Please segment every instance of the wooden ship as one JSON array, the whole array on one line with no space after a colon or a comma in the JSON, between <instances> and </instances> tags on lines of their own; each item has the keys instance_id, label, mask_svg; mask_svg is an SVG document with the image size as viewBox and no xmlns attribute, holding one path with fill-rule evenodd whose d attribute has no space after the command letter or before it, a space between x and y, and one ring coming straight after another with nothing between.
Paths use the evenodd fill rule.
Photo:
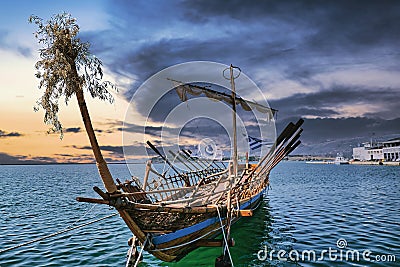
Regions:
<instances>
[{"instance_id":1,"label":"wooden ship","mask_svg":"<svg viewBox=\"0 0 400 267\"><path fill-rule=\"evenodd\" d=\"M98 162L98 166L106 191L94 186L95 191L100 195L100 199L77 197L77 201L109 205L116 209L133 234L133 238L128 242L131 247L128 254L128 264L136 264L140 259L143 249L159 259L167 262L178 261L190 252L200 247L212 247L219 246L223 248L223 254L216 259L215 266L230 266L232 261L229 251L229 247L234 245L234 241L230 237L231 225L241 218L252 216L253 212L258 206L269 184L269 175L271 170L302 142L299 139L301 132L302 118L296 123L290 123L277 138L270 150L255 164L249 164L248 160L242 163L238 162L236 128L236 106L261 108L268 111L269 115L273 115L276 110L240 98L236 95L233 71L234 67L230 65L230 75L232 91L231 95L220 93L204 87L193 85L187 90L195 90L203 91L209 98L213 93L218 99L232 104L233 116L233 156L229 162L225 162L196 158L188 150L168 151L186 170L182 170L168 160L167 156L159 151L149 140L146 144L168 165L172 173L159 173L149 159L146 165L145 174L142 179L135 177L125 181L113 180L105 162ZM223 239L215 239L222 233Z\"/></svg>"},{"instance_id":2,"label":"wooden ship","mask_svg":"<svg viewBox=\"0 0 400 267\"><path fill-rule=\"evenodd\" d=\"M104 204L115 208L131 231L134 237L130 241L128 264L132 261L136 266L143 250L164 261L178 261L197 248L205 246L221 246L224 252L216 261L216 266L228 266L232 263L228 247L234 245L230 237L231 225L241 218L251 216L253 211L259 204L269 184L269 172L286 156L300 144L300 139L302 120L288 125L278 137L268 153L261 157L257 164L238 163L238 155L236 121L236 106L240 105L243 110L261 110L269 118L273 117L275 110L241 98L236 96L234 70L239 68L232 66L228 67L231 89L231 94L226 94L192 84L184 84L175 88L182 101L187 93L194 95L204 94L208 97L228 103L232 108L233 154L230 161L226 163L198 159L194 161L192 153L184 150L170 153L188 168L184 171L178 167L148 141L147 145L157 153L171 169L173 174L158 172L150 161L146 164L145 176L141 179L135 177L125 181L114 180L104 159L93 128L86 103L84 91L88 91L91 96L112 102L112 96L107 90L115 87L109 82L102 82L103 74L101 61L89 52L90 43L82 43L78 37L79 27L69 13L63 13L54 16L47 22L36 16L31 16L28 20L38 26L35 36L41 46L39 53L40 59L35 65L37 72L35 76L40 80L39 89L44 89L44 95L38 100L36 109L43 108L45 112L44 122L53 125L52 131L62 132L62 126L58 119L59 99L64 96L66 104L72 96L76 97L85 127L105 190L94 188L101 198L90 198L78 197L77 201ZM140 245L141 249L139 253L135 248ZM222 233L223 239L215 239Z\"/></svg>"}]
</instances>

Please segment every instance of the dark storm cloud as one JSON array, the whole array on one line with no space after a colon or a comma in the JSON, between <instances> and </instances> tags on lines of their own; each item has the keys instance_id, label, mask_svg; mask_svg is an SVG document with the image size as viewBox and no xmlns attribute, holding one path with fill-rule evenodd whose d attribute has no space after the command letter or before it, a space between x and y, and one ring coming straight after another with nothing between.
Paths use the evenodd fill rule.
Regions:
<instances>
[{"instance_id":1,"label":"dark storm cloud","mask_svg":"<svg viewBox=\"0 0 400 267\"><path fill-rule=\"evenodd\" d=\"M137 7L150 5L143 4L120 2L124 6L118 5L111 7L111 12L120 19L124 20L124 26L116 26L117 31L105 31L96 35L92 33L83 33L86 39L92 40L93 50L97 53L104 53L105 56L109 56L106 63L115 73L130 73L139 78L132 91L142 82L151 75L168 66L179 63L196 60L207 60L234 64L239 65L248 71L262 65L274 64L274 61L293 50L293 44L287 42L285 38L269 38L264 32L264 25L245 25L239 22L232 26L216 23L216 25L208 25L203 30L192 24L191 17L186 15L188 7L179 3L165 4L161 1L156 5L158 10L162 6L171 12L164 11L163 16L152 19L147 19L143 26L137 25L138 20L143 16L143 12L138 13ZM163 30L172 31L174 35L162 36L153 39L151 35ZM222 27L213 34L201 35L218 28ZM180 29L178 23L184 26L184 30ZM165 17L169 18L170 22L164 22ZM118 53L109 53L117 49ZM128 98L133 94L131 92L127 94ZM118 45L118 49L114 46Z\"/></svg>"},{"instance_id":2,"label":"dark storm cloud","mask_svg":"<svg viewBox=\"0 0 400 267\"><path fill-rule=\"evenodd\" d=\"M307 155L320 155L335 156L339 153L343 153L346 157L351 157L353 148L364 142L368 142L372 139L375 141L386 141L392 138L398 138L400 131L400 119L386 120L378 118L373 118L358 117L354 118L340 118L336 119L330 118L305 119L303 126L304 131L301 138L303 144L293 153ZM281 130L291 120L295 120L295 117L278 122L277 128Z\"/></svg>"},{"instance_id":3,"label":"dark storm cloud","mask_svg":"<svg viewBox=\"0 0 400 267\"><path fill-rule=\"evenodd\" d=\"M292 22L296 22L301 21L300 17L307 15L309 17L315 12L315 8L309 8L314 5L315 1L249 1L245 2L238 0L223 1L201 0L196 0L194 1L184 1L182 6L184 7L185 15L184 17L194 23L205 23L217 19L228 22L233 22L230 20L243 21L247 23L252 23L269 19L277 19ZM292 15L295 10L296 16ZM323 3L326 4L327 0Z\"/></svg>"},{"instance_id":4,"label":"dark storm cloud","mask_svg":"<svg viewBox=\"0 0 400 267\"><path fill-rule=\"evenodd\" d=\"M334 70L339 66L356 64L371 63L385 69L392 68L400 58L397 48L400 43L400 36L398 32L400 25L400 3L396 1L338 1L253 1L249 3L244 3L240 1L229 1L229 3L217 1L189 1L185 2L187 9L187 18L197 23L196 16L189 16L194 13L201 14L201 24L205 20L209 23L235 23L239 21L248 26L248 32L256 33L256 40L258 47L263 47L264 51L255 50L258 61L251 61L256 67L273 67L279 70L286 79L299 81L304 84L313 84L319 86L311 78L316 74L328 70ZM271 54L271 44L275 44L285 52L273 57L264 55ZM280 28L285 34L267 35L274 26L278 33ZM240 41L240 47L249 48L242 44L247 41ZM254 49L246 49L251 55ZM270 41L270 45L265 45L266 40Z\"/></svg>"},{"instance_id":5,"label":"dark storm cloud","mask_svg":"<svg viewBox=\"0 0 400 267\"><path fill-rule=\"evenodd\" d=\"M237 43L239 40L214 39L201 41L197 40L185 39L178 38L176 39L164 39L144 44L138 48L125 53L109 64L112 70L118 73L131 73L137 75L138 79L133 88L124 94L129 101L133 94L141 83L152 75L165 68L173 65L189 61L194 61L198 60L205 61L228 62L234 62L238 65L243 65L252 60L252 57L246 57L244 50L258 51L262 52L263 48L250 47L245 44L242 45L247 47L238 51L235 46L227 44L227 42ZM271 53L276 54L282 52L279 47Z\"/></svg>"},{"instance_id":6,"label":"dark storm cloud","mask_svg":"<svg viewBox=\"0 0 400 267\"><path fill-rule=\"evenodd\" d=\"M13 165L30 164L43 164L56 163L56 162L53 158L47 157L38 157L28 158L27 156L23 156L17 155L16 156L3 153L0 152L0 164L9 164Z\"/></svg>"},{"instance_id":7,"label":"dark storm cloud","mask_svg":"<svg viewBox=\"0 0 400 267\"><path fill-rule=\"evenodd\" d=\"M398 30L400 15L400 6L398 1L364 1L361 3L358 1L336 1L336 4L331 2L331 7L325 15L325 19L318 29L318 33L310 38L310 44L313 49L323 48L327 50L334 49L333 44L337 49L344 50L355 53L360 50L370 47L387 46L394 47L398 45L400 40Z\"/></svg>"},{"instance_id":8,"label":"dark storm cloud","mask_svg":"<svg viewBox=\"0 0 400 267\"><path fill-rule=\"evenodd\" d=\"M129 100L142 82L164 68L179 63L197 60L208 60L237 65L271 96L270 105L278 110L278 128L292 117L317 117L325 120L307 119L309 131L305 138L325 140L335 135L333 131L318 132L317 128L336 129L347 127L346 134L360 134L359 129L353 125L372 125L370 120L391 119L398 117L400 90L399 81L385 76L394 77L393 73L400 71L398 48L400 44L400 1L314 1L238 1L193 0L189 1L118 1L109 6L112 28L101 32L83 32L82 36L92 43L92 50L102 58L106 66L115 74L130 78L134 83L124 95ZM177 102L176 98L167 96L161 100L150 117L159 123ZM186 137L198 133L198 129L187 127L183 133ZM125 130L136 132L144 129L136 125L125 125ZM366 79L360 78L364 69L368 75L374 76L373 85ZM161 129L154 127L148 129L148 134L155 136ZM363 116L367 118L328 119L342 116L350 117ZM149 104L144 102L137 105L139 113L141 105ZM385 125L385 129L398 130ZM355 114L349 112L354 106Z\"/></svg>"},{"instance_id":9,"label":"dark storm cloud","mask_svg":"<svg viewBox=\"0 0 400 267\"><path fill-rule=\"evenodd\" d=\"M79 127L70 127L72 128L67 128L63 130L65 133L77 133L81 132L82 129Z\"/></svg>"},{"instance_id":10,"label":"dark storm cloud","mask_svg":"<svg viewBox=\"0 0 400 267\"><path fill-rule=\"evenodd\" d=\"M67 157L70 158L74 156L75 155L62 153L60 154L54 154L57 156Z\"/></svg>"},{"instance_id":11,"label":"dark storm cloud","mask_svg":"<svg viewBox=\"0 0 400 267\"><path fill-rule=\"evenodd\" d=\"M23 157L8 155L10 154L2 153L0 151L0 164L23 164L24 160L24 158Z\"/></svg>"},{"instance_id":12,"label":"dark storm cloud","mask_svg":"<svg viewBox=\"0 0 400 267\"><path fill-rule=\"evenodd\" d=\"M328 90L312 93L307 93L295 94L291 96L277 100L270 101L271 106L278 109L280 118L286 118L297 114L303 116L310 116L329 117L340 114L340 105L350 105L363 104L371 106L378 105L383 107L378 111L362 114L374 117L386 117L391 114L391 118L397 116L396 111L400 110L400 103L398 100L400 96L400 87L397 91L390 88L379 88L376 90L371 90L370 88L358 87L352 87L334 86ZM354 114L356 117L358 114Z\"/></svg>"},{"instance_id":13,"label":"dark storm cloud","mask_svg":"<svg viewBox=\"0 0 400 267\"><path fill-rule=\"evenodd\" d=\"M111 133L114 133L115 131L111 129L106 130L98 129L94 129L95 132L102 133L109 133L107 134Z\"/></svg>"},{"instance_id":14,"label":"dark storm cloud","mask_svg":"<svg viewBox=\"0 0 400 267\"><path fill-rule=\"evenodd\" d=\"M112 23L113 29L97 33L83 33L85 37L92 41L94 51L106 55L106 63L114 73L129 74L137 79L135 84L125 95L129 99L140 83L151 75L168 66L178 63L194 60L209 60L237 64L250 75L260 70L271 71L278 71L284 79L296 81L302 84L315 86L317 91L324 89L320 83L312 78L319 73L331 71L345 65L371 63L380 69L393 69L400 54L397 51L400 39L396 29L400 28L400 3L396 1L313 1L213 1L150 2L140 1L120 1L109 7L111 15L118 18L119 23ZM322 116L329 115L330 110L323 110ZM155 16L158 12L162 12L163 16Z\"/></svg>"},{"instance_id":15,"label":"dark storm cloud","mask_svg":"<svg viewBox=\"0 0 400 267\"><path fill-rule=\"evenodd\" d=\"M119 154L122 155L123 153L123 147L121 146L116 146L106 145L104 146L100 146L100 148L101 150L111 152L115 154ZM77 147L75 146L74 148L85 150L90 150L93 149L89 146Z\"/></svg>"},{"instance_id":16,"label":"dark storm cloud","mask_svg":"<svg viewBox=\"0 0 400 267\"><path fill-rule=\"evenodd\" d=\"M356 0L344 1L267 1L257 1L245 2L238 0L226 1L199 0L195 1L185 1L183 4L186 10L185 18L195 23L203 23L206 21L210 22L217 19L224 22L228 18L232 20L245 22L250 24L260 22L269 21L273 21L290 24L296 29L305 28L310 28L311 36L309 40L311 44L315 44L316 49L321 48L321 44L326 45L334 44L344 48L351 43L364 46L388 41L398 43L400 39L398 32L398 27L400 16L400 5L398 1L379 1L373 0L360 2Z\"/></svg>"},{"instance_id":17,"label":"dark storm cloud","mask_svg":"<svg viewBox=\"0 0 400 267\"><path fill-rule=\"evenodd\" d=\"M198 118L189 122L183 126L179 134L182 137L187 137L191 138L197 142L199 142L204 139L209 138L219 145L228 145L230 140L229 141L229 136L227 130L222 125L215 121L211 119L207 118Z\"/></svg>"},{"instance_id":18,"label":"dark storm cloud","mask_svg":"<svg viewBox=\"0 0 400 267\"><path fill-rule=\"evenodd\" d=\"M16 132L7 132L0 130L0 138L15 137L19 137L23 135L23 134Z\"/></svg>"},{"instance_id":19,"label":"dark storm cloud","mask_svg":"<svg viewBox=\"0 0 400 267\"><path fill-rule=\"evenodd\" d=\"M379 139L382 141L386 140L384 136L400 132L400 119L386 120L375 118L355 117L353 118L328 118L306 119L303 125L304 131L302 138L303 143L308 144L326 142L337 140L342 140L358 138L364 142L370 141L370 138ZM281 121L277 126L280 130L289 120L293 120L293 118Z\"/></svg>"},{"instance_id":20,"label":"dark storm cloud","mask_svg":"<svg viewBox=\"0 0 400 267\"><path fill-rule=\"evenodd\" d=\"M118 130L127 132L132 133L138 133L147 134L151 136L156 136L156 137L160 136L161 131L164 130L164 131L167 130L167 132L170 128L169 127L153 126L150 125L146 127L131 123L125 123L123 127L118 128Z\"/></svg>"}]
</instances>

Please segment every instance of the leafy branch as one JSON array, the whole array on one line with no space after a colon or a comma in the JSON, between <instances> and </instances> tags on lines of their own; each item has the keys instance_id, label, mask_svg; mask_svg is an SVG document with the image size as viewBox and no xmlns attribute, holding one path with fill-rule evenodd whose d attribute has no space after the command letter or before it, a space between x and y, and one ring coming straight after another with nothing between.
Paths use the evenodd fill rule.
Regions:
<instances>
[{"instance_id":1,"label":"leafy branch","mask_svg":"<svg viewBox=\"0 0 400 267\"><path fill-rule=\"evenodd\" d=\"M45 110L44 121L46 124L53 125L49 132L59 132L62 139L63 135L63 128L58 116L60 98L64 96L66 105L72 96L85 88L93 98L98 98L113 103L114 99L108 89L117 90L116 86L108 81L103 81L102 61L90 53L90 44L87 42L82 42L78 37L79 27L76 23L76 19L71 17L69 13L61 13L54 16L45 22L37 16L31 15L28 21L37 25L38 29L34 34L42 48L39 49L40 60L35 65L36 71L36 77L40 79L39 88L44 90L43 96L37 100L34 110L37 111L41 108Z\"/></svg>"}]
</instances>

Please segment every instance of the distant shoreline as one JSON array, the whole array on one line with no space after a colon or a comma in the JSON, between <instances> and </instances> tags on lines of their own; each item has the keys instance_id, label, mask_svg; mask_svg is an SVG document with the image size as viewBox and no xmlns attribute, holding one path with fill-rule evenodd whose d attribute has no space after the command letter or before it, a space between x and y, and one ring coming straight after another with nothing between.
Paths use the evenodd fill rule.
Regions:
<instances>
[{"instance_id":1,"label":"distant shoreline","mask_svg":"<svg viewBox=\"0 0 400 267\"><path fill-rule=\"evenodd\" d=\"M22 166L27 165L31 166L36 165L96 165L96 163L95 162L89 163L69 162L64 163L62 162L58 162L50 163L52 162L46 163L47 162L41 163L36 163L23 162L19 163L0 163L1 166L7 166L5 165L12 166ZM108 165L121 164L143 164L146 162L125 163L127 162L107 162Z\"/></svg>"},{"instance_id":2,"label":"distant shoreline","mask_svg":"<svg viewBox=\"0 0 400 267\"><path fill-rule=\"evenodd\" d=\"M365 165L372 166L370 165L385 166L400 166L400 162L393 162L387 161L389 162L382 162L380 165L379 162L369 161L350 161L348 165ZM306 161L306 163L311 164L334 164L334 162L330 161Z\"/></svg>"},{"instance_id":3,"label":"distant shoreline","mask_svg":"<svg viewBox=\"0 0 400 267\"><path fill-rule=\"evenodd\" d=\"M0 163L0 166L35 166L58 165L95 165L95 162L88 163L70 162L55 162L53 163L49 162L37 163L23 162L18 163ZM289 157L286 161L303 162L313 164L333 164L334 158L326 157L301 157L295 156L297 157ZM350 161L348 165L378 165L379 167L379 162L371 161ZM144 164L147 162L145 161L141 162L135 162L131 163L121 162L107 162L107 164L112 165L119 165L123 164L127 165L134 164ZM395 162L385 161L380 165L391 166L400 166L400 162Z\"/></svg>"}]
</instances>

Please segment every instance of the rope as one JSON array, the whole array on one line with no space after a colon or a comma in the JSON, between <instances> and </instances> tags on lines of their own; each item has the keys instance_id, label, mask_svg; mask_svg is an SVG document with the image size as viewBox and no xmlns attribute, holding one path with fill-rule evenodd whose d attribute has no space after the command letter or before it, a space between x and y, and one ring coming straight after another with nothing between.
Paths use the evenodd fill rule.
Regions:
<instances>
[{"instance_id":1,"label":"rope","mask_svg":"<svg viewBox=\"0 0 400 267\"><path fill-rule=\"evenodd\" d=\"M141 256L143 252L145 246L148 240L149 234L147 234L146 238L141 248L140 252L136 261L134 265L134 267L138 267L137 266L140 261Z\"/></svg>"},{"instance_id":2,"label":"rope","mask_svg":"<svg viewBox=\"0 0 400 267\"><path fill-rule=\"evenodd\" d=\"M67 228L63 230L38 238L32 240L9 248L0 250L0 254L5 252L19 248L27 245L41 241L49 238L55 236L59 235L63 233L67 232L95 223L108 218L118 215L120 213L114 213L110 215L108 215L99 219L93 220L88 222L71 228Z\"/></svg>"},{"instance_id":3,"label":"rope","mask_svg":"<svg viewBox=\"0 0 400 267\"><path fill-rule=\"evenodd\" d=\"M260 200L257 205L257 206L249 210L253 211L257 210L260 205L262 201Z\"/></svg>"},{"instance_id":4,"label":"rope","mask_svg":"<svg viewBox=\"0 0 400 267\"><path fill-rule=\"evenodd\" d=\"M240 208L240 207L237 196L236 195L235 201L236 199L236 207L237 208L233 207L235 204L232 204L232 209L232 213L233 213L237 212L235 213L239 214Z\"/></svg>"},{"instance_id":5,"label":"rope","mask_svg":"<svg viewBox=\"0 0 400 267\"><path fill-rule=\"evenodd\" d=\"M80 221L90 212L94 209L97 204L93 204L91 208L86 210L86 212L79 218L70 225L64 228L63 230L67 229L71 227L76 224L76 223Z\"/></svg>"},{"instance_id":6,"label":"rope","mask_svg":"<svg viewBox=\"0 0 400 267\"><path fill-rule=\"evenodd\" d=\"M160 251L168 250L178 248L184 246L185 246L192 243L197 241L210 234L217 231L222 228L219 227L219 228L214 229L206 233L199 237L188 242L173 246L159 249L151 250L149 250L149 252Z\"/></svg>"},{"instance_id":7,"label":"rope","mask_svg":"<svg viewBox=\"0 0 400 267\"><path fill-rule=\"evenodd\" d=\"M228 253L229 257L232 267L234 267L233 261L230 253L228 244L227 240L223 226L223 225L220 213L219 208L220 207L216 206L217 211L221 226L221 228L223 236L225 243L225 247Z\"/></svg>"},{"instance_id":8,"label":"rope","mask_svg":"<svg viewBox=\"0 0 400 267\"><path fill-rule=\"evenodd\" d=\"M129 255L127 260L126 267L128 267L130 262L133 250L134 245L135 247L135 241L137 240L132 240L132 244L129 250Z\"/></svg>"}]
</instances>

